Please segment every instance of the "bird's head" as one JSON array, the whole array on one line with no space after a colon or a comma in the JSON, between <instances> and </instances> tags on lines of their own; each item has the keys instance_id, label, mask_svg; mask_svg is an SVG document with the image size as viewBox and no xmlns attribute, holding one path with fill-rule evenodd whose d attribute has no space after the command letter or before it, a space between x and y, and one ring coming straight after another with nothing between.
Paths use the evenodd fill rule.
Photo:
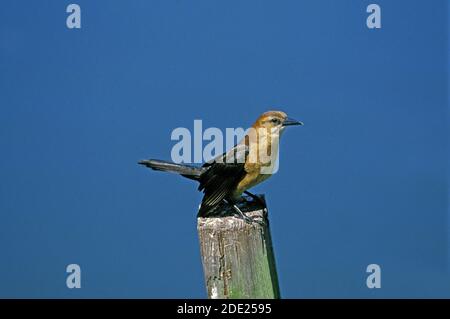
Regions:
<instances>
[{"instance_id":1,"label":"bird's head","mask_svg":"<svg viewBox=\"0 0 450 319\"><path fill-rule=\"evenodd\" d=\"M261 128L265 128L269 130L273 133L281 133L288 126L304 125L303 123L288 117L286 113L281 111L269 111L262 114L256 121L253 126L253 127L257 129Z\"/></svg>"}]
</instances>

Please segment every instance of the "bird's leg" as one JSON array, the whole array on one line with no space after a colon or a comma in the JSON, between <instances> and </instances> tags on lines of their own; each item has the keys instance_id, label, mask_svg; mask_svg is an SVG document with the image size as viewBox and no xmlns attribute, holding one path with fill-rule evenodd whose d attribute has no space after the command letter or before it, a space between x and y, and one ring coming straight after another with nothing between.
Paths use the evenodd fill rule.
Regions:
<instances>
[{"instance_id":1,"label":"bird's leg","mask_svg":"<svg viewBox=\"0 0 450 319\"><path fill-rule=\"evenodd\" d=\"M229 202L225 199L222 200L228 205L231 205L235 211L235 217L243 219L246 222L251 224L252 222L256 222L261 225L263 225L263 223L255 219L249 217L245 215L237 205Z\"/></svg>"},{"instance_id":2,"label":"bird's leg","mask_svg":"<svg viewBox=\"0 0 450 319\"><path fill-rule=\"evenodd\" d=\"M236 204L232 203L231 203L225 199L222 200L228 205L231 205L233 208L235 212L235 217L241 218L247 222L250 223L252 222L252 219L245 215L239 208Z\"/></svg>"},{"instance_id":3,"label":"bird's leg","mask_svg":"<svg viewBox=\"0 0 450 319\"><path fill-rule=\"evenodd\" d=\"M264 212L267 213L267 210L265 202L259 197L256 195L248 191L244 191L245 194L249 196L255 201L259 203L263 208Z\"/></svg>"}]
</instances>

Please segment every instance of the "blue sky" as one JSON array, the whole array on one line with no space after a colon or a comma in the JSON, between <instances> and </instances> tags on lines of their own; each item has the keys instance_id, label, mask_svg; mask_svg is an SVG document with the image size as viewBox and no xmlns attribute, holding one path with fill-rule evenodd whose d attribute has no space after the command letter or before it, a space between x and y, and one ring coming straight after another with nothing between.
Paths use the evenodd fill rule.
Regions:
<instances>
[{"instance_id":1,"label":"blue sky","mask_svg":"<svg viewBox=\"0 0 450 319\"><path fill-rule=\"evenodd\" d=\"M289 298L335 297L450 297L448 214L448 9L445 1L376 1L382 7L382 29L370 31L365 25L367 5L375 1L261 1L183 1L179 0L77 1L82 11L82 29L70 30L65 26L67 1L11 1L2 1L0 17L0 297L76 297L201 298L206 296L196 229L196 213L201 197L192 181L140 168L135 161L146 158L170 159L172 129L179 127L192 128L194 119L202 119L204 127L243 127L251 125L259 114L275 107L304 122L306 126L290 130L283 135L279 173L253 190L267 197L282 296ZM82 289L69 290L65 285L67 264L78 263L82 270ZM369 290L365 285L367 264L378 263L382 270L382 289Z\"/></svg>"}]
</instances>

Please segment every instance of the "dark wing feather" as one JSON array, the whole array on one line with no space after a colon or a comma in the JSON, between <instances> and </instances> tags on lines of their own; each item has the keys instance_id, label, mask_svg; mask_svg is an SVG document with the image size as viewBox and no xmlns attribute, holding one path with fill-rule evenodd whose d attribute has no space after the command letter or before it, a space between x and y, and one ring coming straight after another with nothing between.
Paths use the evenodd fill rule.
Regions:
<instances>
[{"instance_id":1,"label":"dark wing feather","mask_svg":"<svg viewBox=\"0 0 450 319\"><path fill-rule=\"evenodd\" d=\"M233 192L239 183L244 177L246 173L245 168L245 160L241 160L248 155L248 148L244 145L238 145L229 151L204 164L204 167L208 169L202 173L199 179L200 184L198 189L204 192L204 195L198 216L203 217L211 215L216 207Z\"/></svg>"},{"instance_id":2,"label":"dark wing feather","mask_svg":"<svg viewBox=\"0 0 450 319\"><path fill-rule=\"evenodd\" d=\"M205 167L213 165L211 164L219 163L238 164L244 164L249 152L249 148L247 145L243 144L237 144L227 152L224 153L207 162L202 166Z\"/></svg>"},{"instance_id":3,"label":"dark wing feather","mask_svg":"<svg viewBox=\"0 0 450 319\"><path fill-rule=\"evenodd\" d=\"M199 212L199 216L205 217L211 213L215 207L221 203L223 199L228 197L235 189L238 184L245 175L245 171L244 164L230 164L216 163L211 165L209 169L200 177L200 181L199 190L203 190L204 195Z\"/></svg>"}]
</instances>

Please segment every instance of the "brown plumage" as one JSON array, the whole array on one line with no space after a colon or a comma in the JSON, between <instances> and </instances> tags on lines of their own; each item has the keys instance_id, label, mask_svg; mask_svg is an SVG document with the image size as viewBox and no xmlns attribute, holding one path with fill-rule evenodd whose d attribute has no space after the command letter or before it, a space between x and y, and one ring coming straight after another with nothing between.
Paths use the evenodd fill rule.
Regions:
<instances>
[{"instance_id":1,"label":"brown plumage","mask_svg":"<svg viewBox=\"0 0 450 319\"><path fill-rule=\"evenodd\" d=\"M297 125L302 125L303 123L290 119L283 111L268 111L259 116L246 135L237 145L227 152L204 164L200 167L191 165L179 164L157 160L145 160L138 163L156 170L167 171L176 173L199 182L199 190L205 192L198 215L204 217L213 216L216 212L216 208L223 203L232 204L239 215L248 221L248 219L235 204L244 192L270 177L272 174L278 152L279 140L286 126Z\"/></svg>"}]
</instances>

